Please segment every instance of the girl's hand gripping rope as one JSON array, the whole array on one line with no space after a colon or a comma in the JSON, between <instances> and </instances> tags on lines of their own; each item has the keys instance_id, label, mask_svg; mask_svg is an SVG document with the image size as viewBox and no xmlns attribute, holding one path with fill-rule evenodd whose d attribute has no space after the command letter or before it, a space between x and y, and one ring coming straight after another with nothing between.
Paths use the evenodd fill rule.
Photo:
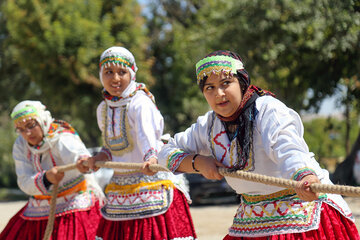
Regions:
<instances>
[{"instance_id":1,"label":"girl's hand gripping rope","mask_svg":"<svg viewBox=\"0 0 360 240\"><path fill-rule=\"evenodd\" d=\"M210 156L207 156L197 155L194 161L194 166L199 172L201 174L206 178L209 179L221 180L224 176L219 173L218 168L221 167L226 167L221 163L219 162L214 158Z\"/></svg>"},{"instance_id":2,"label":"girl's hand gripping rope","mask_svg":"<svg viewBox=\"0 0 360 240\"><path fill-rule=\"evenodd\" d=\"M312 201L318 199L319 195L319 193L317 192L313 192L310 187L311 184L316 183L320 183L320 180L314 175L307 175L309 176L305 176L302 180L299 181L297 185L294 189L299 197L301 199L305 201Z\"/></svg>"},{"instance_id":3,"label":"girl's hand gripping rope","mask_svg":"<svg viewBox=\"0 0 360 240\"><path fill-rule=\"evenodd\" d=\"M151 171L149 167L149 166L153 164L157 164L158 163L156 158L150 158L148 161L144 162L142 168L142 172L146 175L151 176L156 174L156 172Z\"/></svg>"}]
</instances>

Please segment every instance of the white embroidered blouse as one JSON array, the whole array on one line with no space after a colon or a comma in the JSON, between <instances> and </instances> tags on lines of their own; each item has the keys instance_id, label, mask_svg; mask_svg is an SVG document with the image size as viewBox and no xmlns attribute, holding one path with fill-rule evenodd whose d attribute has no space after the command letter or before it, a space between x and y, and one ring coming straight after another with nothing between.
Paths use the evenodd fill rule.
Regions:
<instances>
[{"instance_id":1,"label":"white embroidered blouse","mask_svg":"<svg viewBox=\"0 0 360 240\"><path fill-rule=\"evenodd\" d=\"M281 178L299 180L309 174L316 174L322 183L331 184L328 171L321 168L308 148L303 136L304 129L299 115L280 101L270 96L263 96L256 99L256 113L253 134L253 153L243 170L264 175ZM264 236L268 234L279 234L284 231L293 232L302 232L317 228L320 216L321 202L325 200L347 217L352 218L352 214L348 206L341 196L332 194L323 195L321 200L312 202L305 209L298 204L301 200L296 197L295 191L274 186L243 180L237 178L225 177L227 182L237 193L242 195L242 202L234 219L234 223L228 233L232 236ZM159 163L168 167L171 171L175 172L181 162L187 155L197 153L212 156L226 166L230 167L236 164L237 158L236 138L230 141L220 120L213 111L209 111L203 116L199 117L196 123L183 132L176 134L163 148L159 154ZM303 213L304 214L297 227L289 230L288 226L294 226L294 220ZM279 213L276 208L289 209L287 214ZM309 212L315 217L311 219L307 217ZM257 213L254 208L259 208ZM298 216L294 212L298 210ZM245 223L251 221L251 225ZM307 206L304 202L302 206ZM276 205L269 204L271 202Z\"/></svg>"},{"instance_id":2,"label":"white embroidered blouse","mask_svg":"<svg viewBox=\"0 0 360 240\"><path fill-rule=\"evenodd\" d=\"M99 127L102 132L103 142L103 146L101 151L108 155L109 160L114 162L137 163L142 163L152 157L157 158L157 155L163 145L161 139L164 124L162 115L154 103L151 95L147 90L144 85L132 81L119 100L113 101L106 99L100 103L97 109L97 118ZM167 211L173 200L173 187L175 187L183 192L189 201L190 201L182 176L176 176L170 172L159 172L152 176L148 176L139 171L133 170L123 170L117 169L107 185L104 191L107 197L107 203L101 210L103 217L109 220L113 220L117 221L143 218L150 217L162 214Z\"/></svg>"},{"instance_id":3,"label":"white embroidered blouse","mask_svg":"<svg viewBox=\"0 0 360 240\"><path fill-rule=\"evenodd\" d=\"M112 156L112 161L131 162L141 163L147 160L152 156L156 157L156 153L161 149L162 143L160 139L162 135L164 123L162 116L152 101L142 90L136 92L134 96L121 100L114 105L109 101L102 101L97 108L97 114L98 124L103 134L104 147L110 151Z\"/></svg>"},{"instance_id":4,"label":"white embroidered blouse","mask_svg":"<svg viewBox=\"0 0 360 240\"><path fill-rule=\"evenodd\" d=\"M59 166L74 163L76 162L79 156L84 155L91 156L83 143L77 135L65 132L58 134L57 139L51 142L51 146L42 150L37 149L30 147L24 138L20 135L16 140L13 147L13 156L15 163L18 185L22 191L31 196L27 207L22 216L29 219L46 219L49 211L49 203L53 186L45 187L43 179L46 171L55 166ZM64 177L59 184L56 215L57 216L76 211L84 211L93 206L96 200L94 193L100 195L101 190L95 180L93 175L83 176L77 169L64 172Z\"/></svg>"}]
</instances>

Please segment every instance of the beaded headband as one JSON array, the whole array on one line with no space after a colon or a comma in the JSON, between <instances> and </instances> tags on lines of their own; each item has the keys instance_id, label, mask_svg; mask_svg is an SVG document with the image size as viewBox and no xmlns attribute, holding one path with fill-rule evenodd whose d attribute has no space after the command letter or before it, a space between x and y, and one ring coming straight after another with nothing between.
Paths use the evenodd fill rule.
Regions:
<instances>
[{"instance_id":1,"label":"beaded headband","mask_svg":"<svg viewBox=\"0 0 360 240\"><path fill-rule=\"evenodd\" d=\"M127 67L131 68L135 73L135 68L134 64L131 63L131 61L123 57L119 56L108 56L106 57L100 61L99 66L101 70L101 68L102 66L108 64L109 66L112 62L112 64L118 64Z\"/></svg>"},{"instance_id":2,"label":"beaded headband","mask_svg":"<svg viewBox=\"0 0 360 240\"><path fill-rule=\"evenodd\" d=\"M197 84L199 84L202 79L206 76L210 76L212 73L219 74L223 72L227 74L236 74L236 71L239 70L244 69L243 63L241 61L228 56L222 56L214 56L206 57L201 60L196 64Z\"/></svg>"},{"instance_id":3,"label":"beaded headband","mask_svg":"<svg viewBox=\"0 0 360 240\"><path fill-rule=\"evenodd\" d=\"M38 113L35 107L31 106L26 106L18 111L11 114L11 118L13 119L15 126L18 122L23 121L27 121L25 120L30 119L37 118L38 117Z\"/></svg>"}]
</instances>

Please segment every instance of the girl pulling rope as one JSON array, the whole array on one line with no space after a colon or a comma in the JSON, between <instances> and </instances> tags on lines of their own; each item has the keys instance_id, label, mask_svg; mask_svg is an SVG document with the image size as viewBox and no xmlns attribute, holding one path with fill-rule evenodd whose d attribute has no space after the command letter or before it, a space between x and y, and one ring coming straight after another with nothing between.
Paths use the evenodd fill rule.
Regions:
<instances>
[{"instance_id":1,"label":"girl pulling rope","mask_svg":"<svg viewBox=\"0 0 360 240\"><path fill-rule=\"evenodd\" d=\"M96 231L100 218L99 199L103 194L93 175L89 173L85 176L75 169L66 172L58 170L62 165L73 164L82 156L91 156L77 133L71 125L64 121L54 120L41 102L37 101L22 101L15 107L11 115L14 122L16 131L19 135L13 146L13 156L15 163L18 184L21 190L30 196L27 203L9 222L0 235L0 240L25 239L50 239L76 239L80 240L95 239ZM56 204L51 209L49 204L54 192ZM49 212L52 217L49 221L48 235L44 233L48 222Z\"/></svg>"},{"instance_id":2,"label":"girl pulling rope","mask_svg":"<svg viewBox=\"0 0 360 240\"><path fill-rule=\"evenodd\" d=\"M136 76L137 68L134 56L130 51L122 47L115 46L105 50L100 57L100 80L104 87L103 93L104 99L97 108L97 118L99 127L102 133L103 145L101 152L93 157L81 159L78 163L78 169L82 172L87 172L88 168L83 166L82 162L87 162L90 169L96 170L95 161L107 161L117 163L142 163L143 167L137 170L131 170L121 169L115 172L105 190L107 202L101 210L102 218L99 224L96 239L146 240L159 239L196 239L196 236L187 200L190 200L181 178L169 172L163 172L153 173L149 168L150 163L157 163L157 154L163 144L161 138L163 131L163 118L155 103L154 98L144 84L136 82Z\"/></svg>"},{"instance_id":3,"label":"girl pulling rope","mask_svg":"<svg viewBox=\"0 0 360 240\"><path fill-rule=\"evenodd\" d=\"M197 82L205 98L212 109L185 131L177 134L164 146L159 154L159 163L167 167L173 172L197 172L210 179L221 179L224 174L228 183L241 197L241 202L225 240L246 239L360 239L349 207L340 195L324 194L311 190L311 185L315 186L320 183L331 184L328 172L320 167L314 158L303 138L303 126L299 115L274 97L273 94L250 84L250 79L238 54L228 51L217 51L208 55L196 64ZM265 185L256 181L250 181L235 177L237 172L261 174L267 176L294 180L297 184L292 184L292 188L283 187L279 184Z\"/></svg>"}]
</instances>

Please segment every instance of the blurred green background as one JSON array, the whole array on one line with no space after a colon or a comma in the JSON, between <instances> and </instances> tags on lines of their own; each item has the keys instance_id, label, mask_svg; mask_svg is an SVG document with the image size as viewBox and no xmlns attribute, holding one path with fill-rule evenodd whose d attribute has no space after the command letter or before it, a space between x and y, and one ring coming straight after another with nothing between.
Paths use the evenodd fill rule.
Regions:
<instances>
[{"instance_id":1,"label":"blurred green background","mask_svg":"<svg viewBox=\"0 0 360 240\"><path fill-rule=\"evenodd\" d=\"M305 138L311 151L315 153L320 164L332 171L352 150L359 148L360 41L360 1L342 0L178 0L42 0L0 0L0 188L17 188L11 151L16 135L9 117L12 108L20 101L27 99L42 101L52 113L53 117L69 121L79 132L82 139L88 147L100 146L101 142L95 114L96 108L102 99L100 82L98 78L98 62L100 54L107 48L115 45L127 47L135 56L138 67L137 81L146 83L156 98L157 104L165 119L165 132L172 134L183 130L209 109L196 84L195 75L195 63L211 51L223 49L235 51L241 55L254 84L271 91L282 101L304 116ZM329 97L334 97L337 104L333 110L338 114L323 117L316 115L323 101Z\"/></svg>"}]
</instances>

